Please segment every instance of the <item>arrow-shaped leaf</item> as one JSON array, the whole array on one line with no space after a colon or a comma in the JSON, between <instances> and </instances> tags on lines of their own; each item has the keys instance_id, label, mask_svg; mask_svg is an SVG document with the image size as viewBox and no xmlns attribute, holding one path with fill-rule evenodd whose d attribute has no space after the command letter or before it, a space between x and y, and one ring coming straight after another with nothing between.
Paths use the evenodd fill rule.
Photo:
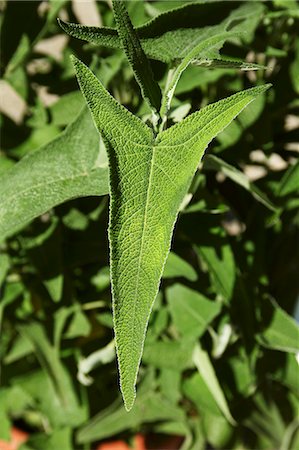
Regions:
<instances>
[{"instance_id":1,"label":"arrow-shaped leaf","mask_svg":"<svg viewBox=\"0 0 299 450\"><path fill-rule=\"evenodd\" d=\"M122 392L126 409L131 410L135 397L135 386L150 312L157 293L164 265L169 251L172 233L181 203L189 187L200 160L208 143L235 118L243 108L269 87L263 86L247 90L208 106L190 116L175 126L154 136L152 130L113 99L103 86L86 66L74 57L74 63L81 89L91 110L94 119L107 144L110 169L110 186L111 198L109 231L113 302L114 326Z\"/></svg>"}]
</instances>

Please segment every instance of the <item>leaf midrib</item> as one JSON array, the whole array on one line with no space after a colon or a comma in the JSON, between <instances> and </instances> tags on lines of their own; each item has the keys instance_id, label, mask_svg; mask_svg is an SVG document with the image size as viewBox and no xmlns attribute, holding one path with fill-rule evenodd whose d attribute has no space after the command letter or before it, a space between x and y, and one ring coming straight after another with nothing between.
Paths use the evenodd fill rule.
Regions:
<instances>
[{"instance_id":1,"label":"leaf midrib","mask_svg":"<svg viewBox=\"0 0 299 450\"><path fill-rule=\"evenodd\" d=\"M86 172L77 174L73 176L66 178L58 178L58 179L47 182L44 181L33 186L27 188L20 192L18 192L10 197L6 198L7 199L2 202L1 206L5 205L10 202L16 198L25 194L33 190L33 191L37 188L53 185L52 184L68 181L73 181L79 178L90 177L92 173L98 169L105 169L105 167L99 167L101 166L93 168L89 173Z\"/></svg>"},{"instance_id":2,"label":"leaf midrib","mask_svg":"<svg viewBox=\"0 0 299 450\"><path fill-rule=\"evenodd\" d=\"M138 267L137 276L134 295L133 302L133 325L131 333L130 345L133 349L133 341L135 332L136 324L135 318L136 314L137 295L139 286L140 270L143 257L144 238L145 234L147 219L147 215L150 195L151 189L153 169L154 167L155 145L156 140L154 137L152 144L152 153L150 165L150 170L149 177L146 194L146 201L144 211L144 216L142 228L141 241L140 251L138 259ZM142 348L140 354L142 354ZM137 370L135 376L137 376Z\"/></svg>"},{"instance_id":3,"label":"leaf midrib","mask_svg":"<svg viewBox=\"0 0 299 450\"><path fill-rule=\"evenodd\" d=\"M154 161L156 142L159 137L159 135L152 141L152 155L150 165L150 171L146 194L146 201L144 211L144 215L142 229L140 250L138 260L137 275L136 279L135 290L133 300L133 312L132 314L133 324L130 341L130 348L133 348L133 339L135 331L136 325L135 318L136 314L137 294L139 286L140 270L143 257L144 238L145 234L147 218L147 214L151 189L153 169L154 167ZM210 121L196 133L186 141L185 141L183 145L186 145L190 140L195 138L199 133L204 131L207 128L214 122L217 121L218 117L216 117ZM177 147L183 144L169 145L161 145L158 143L159 148L172 148ZM238 104L242 102L244 99L243 97L240 101L234 104L228 108L228 110L233 109Z\"/></svg>"}]
</instances>

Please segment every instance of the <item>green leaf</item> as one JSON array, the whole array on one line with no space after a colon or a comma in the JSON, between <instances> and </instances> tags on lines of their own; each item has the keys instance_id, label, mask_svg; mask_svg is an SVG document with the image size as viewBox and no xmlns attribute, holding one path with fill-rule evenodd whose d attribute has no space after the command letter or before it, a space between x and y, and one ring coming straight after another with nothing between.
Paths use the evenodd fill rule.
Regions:
<instances>
[{"instance_id":1,"label":"green leaf","mask_svg":"<svg viewBox=\"0 0 299 450\"><path fill-rule=\"evenodd\" d=\"M295 320L290 316L273 301L272 304L273 305L272 316L269 324L263 333L257 336L258 342L265 347L273 349L291 353L295 353L299 352L299 327Z\"/></svg>"},{"instance_id":2,"label":"green leaf","mask_svg":"<svg viewBox=\"0 0 299 450\"><path fill-rule=\"evenodd\" d=\"M218 315L221 309L221 304L209 300L201 294L182 285L177 284L167 289L166 294L169 306L170 313L172 317L174 325L183 337L198 338L204 333L207 328L209 323Z\"/></svg>"},{"instance_id":3,"label":"green leaf","mask_svg":"<svg viewBox=\"0 0 299 450\"><path fill-rule=\"evenodd\" d=\"M88 336L90 332L91 328L91 325L85 314L83 313L78 305L74 313L74 315L70 324L65 334L64 333L64 338L70 339L82 336Z\"/></svg>"},{"instance_id":4,"label":"green leaf","mask_svg":"<svg viewBox=\"0 0 299 450\"><path fill-rule=\"evenodd\" d=\"M213 26L223 21L222 28L223 31L231 25L240 36L246 36L251 29L255 27L256 21L260 17L264 7L256 2L249 4L242 5L238 8L232 11L230 15L226 17L231 8L229 5L224 5L218 2L217 7L218 11L215 15L215 9L214 5L191 4L161 15L144 25L136 29L143 50L148 57L168 63L178 60L182 60L190 51L194 47L203 40L214 32L219 33L219 25ZM71 36L91 42L95 44L116 48L122 48L121 42L116 29L105 27L91 27L72 23L68 23L58 20L61 28ZM212 53L209 51L204 56L216 58L223 42L220 40ZM207 18L208 12L215 20L207 27L207 21L211 22L211 17ZM228 34L224 40L230 36ZM173 20L175 15L176 22ZM193 24L189 23L193 20ZM183 23L184 18L186 23Z\"/></svg>"},{"instance_id":5,"label":"green leaf","mask_svg":"<svg viewBox=\"0 0 299 450\"><path fill-rule=\"evenodd\" d=\"M91 442L109 437L128 429L136 428L142 424L153 422L169 420L184 420L184 414L182 410L156 392L151 391L140 393L133 410L129 412L125 411L123 407L118 407L114 405L96 416L77 433L77 443L83 443Z\"/></svg>"},{"instance_id":6,"label":"green leaf","mask_svg":"<svg viewBox=\"0 0 299 450\"><path fill-rule=\"evenodd\" d=\"M135 397L135 385L142 352L146 329L153 303L156 297L165 262L169 252L172 232L180 206L187 192L199 162L208 143L248 104L270 86L264 86L247 90L220 101L197 112L155 137L150 128L114 100L88 68L74 57L75 68L81 89L91 110L96 124L106 143L110 167L110 184L111 198L109 236L110 241L114 323L121 387L126 408L131 410Z\"/></svg>"},{"instance_id":7,"label":"green leaf","mask_svg":"<svg viewBox=\"0 0 299 450\"><path fill-rule=\"evenodd\" d=\"M167 259L164 270L163 274L163 278L167 278L184 277L190 281L196 281L198 277L196 272L194 268L188 263L183 259L173 252L170 252Z\"/></svg>"},{"instance_id":8,"label":"green leaf","mask_svg":"<svg viewBox=\"0 0 299 450\"><path fill-rule=\"evenodd\" d=\"M208 353L203 350L198 344L195 348L193 355L193 361L199 372L205 382L207 387L214 398L216 403L229 423L235 425L236 423L231 414L225 397L221 387L218 380L212 364L209 357Z\"/></svg>"},{"instance_id":9,"label":"green leaf","mask_svg":"<svg viewBox=\"0 0 299 450\"><path fill-rule=\"evenodd\" d=\"M118 35L134 73L136 79L141 89L142 95L154 112L159 112L161 101L161 91L159 85L154 79L153 73L149 62L143 50L139 40L138 35L132 24L124 3L122 0L113 0L113 8L118 30Z\"/></svg>"},{"instance_id":10,"label":"green leaf","mask_svg":"<svg viewBox=\"0 0 299 450\"><path fill-rule=\"evenodd\" d=\"M281 196L285 196L289 194L298 191L299 193L299 162L297 162L297 163L289 167L282 178L282 179L278 187L278 195Z\"/></svg>"},{"instance_id":11,"label":"green leaf","mask_svg":"<svg viewBox=\"0 0 299 450\"><path fill-rule=\"evenodd\" d=\"M10 170L1 176L0 211L0 241L12 235L33 219L59 204L75 197L80 197L92 195L103 195L108 193L108 169L97 165L99 142L99 136L91 120L89 112L84 109L73 123L68 126L64 132L48 144L42 147L33 154L23 159Z\"/></svg>"},{"instance_id":12,"label":"green leaf","mask_svg":"<svg viewBox=\"0 0 299 450\"><path fill-rule=\"evenodd\" d=\"M211 283L214 288L215 292L219 294L224 300L230 300L233 294L236 275L236 269L234 257L232 250L228 242L225 238L224 232L218 228L210 230L211 235L217 235L220 237L220 241L217 246L212 246L207 243L207 245L201 245L197 247L198 254L207 267L208 272L211 279ZM222 237L223 242L221 242Z\"/></svg>"},{"instance_id":13,"label":"green leaf","mask_svg":"<svg viewBox=\"0 0 299 450\"><path fill-rule=\"evenodd\" d=\"M55 449L72 450L73 446L72 445L72 430L69 428L54 429L51 433L46 433L34 434L30 437L26 444L26 445L31 446L30 448L36 449L51 450Z\"/></svg>"},{"instance_id":14,"label":"green leaf","mask_svg":"<svg viewBox=\"0 0 299 450\"><path fill-rule=\"evenodd\" d=\"M219 416L222 415L221 411L214 398L212 394L208 388L201 374L197 372L190 377L184 380L183 387L183 391L184 395L188 398L195 404L198 411L202 414L210 413L215 416Z\"/></svg>"},{"instance_id":15,"label":"green leaf","mask_svg":"<svg viewBox=\"0 0 299 450\"><path fill-rule=\"evenodd\" d=\"M1 253L0 256L0 293L1 291L1 287L5 279L7 273L10 267L10 260L8 255L4 253Z\"/></svg>"},{"instance_id":16,"label":"green leaf","mask_svg":"<svg viewBox=\"0 0 299 450\"><path fill-rule=\"evenodd\" d=\"M237 60L231 60L224 58L215 59L203 58L195 58L192 62L193 65L201 67L206 67L216 69L238 69L243 71L256 70L260 70L265 69L265 66L258 64L252 63L248 63L243 61Z\"/></svg>"},{"instance_id":17,"label":"green leaf","mask_svg":"<svg viewBox=\"0 0 299 450\"><path fill-rule=\"evenodd\" d=\"M37 357L46 374L51 386L52 396L54 395L55 399L54 403L60 412L53 420L65 425L77 425L81 423L84 417L84 413L82 408L79 404L71 381L69 375L60 361L56 351L49 342L41 325L37 323L32 323L28 325L23 325L18 327L20 332L25 338L31 342Z\"/></svg>"},{"instance_id":18,"label":"green leaf","mask_svg":"<svg viewBox=\"0 0 299 450\"><path fill-rule=\"evenodd\" d=\"M268 198L266 194L261 191L256 185L249 180L245 174L233 166L219 158L214 155L206 155L204 162L204 169L211 170L220 171L224 173L227 177L236 183L241 186L253 195L253 197L265 206L272 211L276 212L278 210Z\"/></svg>"},{"instance_id":19,"label":"green leaf","mask_svg":"<svg viewBox=\"0 0 299 450\"><path fill-rule=\"evenodd\" d=\"M150 342L147 341L144 349L143 361L147 364L152 365L157 368L164 368L176 370L181 371L187 368L192 367L192 359L193 341L186 340L181 342L171 341L167 342L162 341Z\"/></svg>"},{"instance_id":20,"label":"green leaf","mask_svg":"<svg viewBox=\"0 0 299 450\"><path fill-rule=\"evenodd\" d=\"M293 86L293 88L298 95L299 93L299 43L297 38L295 41L295 57L291 65L290 66L290 73L291 79ZM297 17L299 17L299 10L297 10Z\"/></svg>"},{"instance_id":21,"label":"green leaf","mask_svg":"<svg viewBox=\"0 0 299 450\"><path fill-rule=\"evenodd\" d=\"M175 69L171 69L168 76L167 82L163 96L160 114L164 118L168 112L175 89L182 74L193 60L200 58L203 55L207 55L217 53L218 49L222 46L224 41L233 37L238 36L238 33L225 31L221 25L213 28L209 27L206 33L203 34L199 43L196 46L189 44L190 49L186 55Z\"/></svg>"}]
</instances>

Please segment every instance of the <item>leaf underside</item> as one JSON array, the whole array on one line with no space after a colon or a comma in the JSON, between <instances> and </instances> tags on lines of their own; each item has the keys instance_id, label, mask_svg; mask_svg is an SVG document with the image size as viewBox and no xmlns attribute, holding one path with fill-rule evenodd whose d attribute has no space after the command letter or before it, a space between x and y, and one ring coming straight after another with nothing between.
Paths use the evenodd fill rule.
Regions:
<instances>
[{"instance_id":1,"label":"leaf underside","mask_svg":"<svg viewBox=\"0 0 299 450\"><path fill-rule=\"evenodd\" d=\"M142 353L146 330L152 306L157 294L164 265L169 251L173 229L181 203L187 192L194 174L206 148L210 141L221 131L258 95L268 89L268 85L246 90L202 109L165 131L155 136L150 128L113 99L100 82L84 64L73 58L79 84L91 111L96 124L105 141L108 153L110 176L110 192L111 196L109 233L114 325L121 388L126 409L131 410L135 397L135 386Z\"/></svg>"}]
</instances>

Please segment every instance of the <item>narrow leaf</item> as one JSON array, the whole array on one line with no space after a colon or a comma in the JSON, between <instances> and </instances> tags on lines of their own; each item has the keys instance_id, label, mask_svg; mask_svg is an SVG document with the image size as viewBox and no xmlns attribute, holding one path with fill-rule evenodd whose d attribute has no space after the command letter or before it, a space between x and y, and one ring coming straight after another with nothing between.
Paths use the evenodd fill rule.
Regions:
<instances>
[{"instance_id":1,"label":"narrow leaf","mask_svg":"<svg viewBox=\"0 0 299 450\"><path fill-rule=\"evenodd\" d=\"M122 393L127 411L132 408L135 397L135 386L142 353L146 329L153 303L157 294L164 265L169 251L173 227L181 204L187 192L200 160L208 143L249 103L258 95L266 90L269 86L258 87L244 91L205 108L193 114L178 124L154 137L151 129L114 100L88 68L82 63L74 58L74 63L81 89L92 112L95 122L107 145L110 168L110 183L111 199L109 231L113 302L114 324Z\"/></svg>"},{"instance_id":2,"label":"narrow leaf","mask_svg":"<svg viewBox=\"0 0 299 450\"><path fill-rule=\"evenodd\" d=\"M258 342L265 347L286 352L293 353L299 353L299 327L295 320L290 316L275 302L271 302L273 307L272 314L269 325L267 327L264 332L257 336Z\"/></svg>"},{"instance_id":3,"label":"narrow leaf","mask_svg":"<svg viewBox=\"0 0 299 450\"><path fill-rule=\"evenodd\" d=\"M299 162L297 162L297 163L289 167L289 168L284 175L278 187L278 195L281 196L285 196L293 192L298 192L299 194Z\"/></svg>"},{"instance_id":4,"label":"narrow leaf","mask_svg":"<svg viewBox=\"0 0 299 450\"><path fill-rule=\"evenodd\" d=\"M203 58L196 58L192 60L192 64L197 66L211 68L220 69L225 69L229 68L243 70L241 71L257 70L261 70L266 68L265 66L258 64L252 63L248 63L243 61L231 60L224 58L213 59Z\"/></svg>"},{"instance_id":5,"label":"narrow leaf","mask_svg":"<svg viewBox=\"0 0 299 450\"><path fill-rule=\"evenodd\" d=\"M224 32L230 24L239 33L240 37L245 37L248 33L257 24L252 22L252 17L256 23L256 18L260 17L264 8L262 5L257 2L247 3L233 10L230 3L234 6L236 5L231 2L217 2L217 12L214 4L192 4L186 5L160 15L147 23L136 29L142 48L147 56L167 63L171 63L176 60L182 60L190 51L190 50L207 37L207 33L211 35L214 31L219 33L219 25L215 26L220 23ZM85 40L94 44L106 46L113 48L122 48L121 42L116 29L105 27L92 27L71 23L67 23L57 19L63 30L71 36ZM217 53L222 44L215 47L213 56L208 53L204 56L209 57L217 58Z\"/></svg>"},{"instance_id":6,"label":"narrow leaf","mask_svg":"<svg viewBox=\"0 0 299 450\"><path fill-rule=\"evenodd\" d=\"M60 361L57 353L53 346L49 342L41 325L37 323L31 323L31 324L19 326L18 328L22 336L24 336L31 344L41 365L51 384L55 398L54 403L59 412L55 413L61 422L61 424L78 426L84 419L84 412L77 399L77 397L68 373ZM30 376L28 381L30 382Z\"/></svg>"},{"instance_id":7,"label":"narrow leaf","mask_svg":"<svg viewBox=\"0 0 299 450\"><path fill-rule=\"evenodd\" d=\"M141 89L142 95L154 111L159 111L161 102L161 93L159 85L154 79L153 73L149 62L143 50L136 31L133 26L124 4L123 0L113 0L113 8L118 30L118 34L137 81Z\"/></svg>"},{"instance_id":8,"label":"narrow leaf","mask_svg":"<svg viewBox=\"0 0 299 450\"><path fill-rule=\"evenodd\" d=\"M236 423L231 414L225 397L218 380L212 364L207 353L197 344L193 354L193 359L194 363L203 379L205 381L206 385L214 398L219 408L222 412L230 424L235 425Z\"/></svg>"},{"instance_id":9,"label":"narrow leaf","mask_svg":"<svg viewBox=\"0 0 299 450\"><path fill-rule=\"evenodd\" d=\"M206 330L209 324L219 313L221 309L221 304L208 299L199 293L182 285L176 284L167 289L166 293L170 311L174 325L183 337L194 338L200 338Z\"/></svg>"},{"instance_id":10,"label":"narrow leaf","mask_svg":"<svg viewBox=\"0 0 299 450\"><path fill-rule=\"evenodd\" d=\"M97 161L99 145L99 137L90 117L88 110L84 109L73 123L71 123L61 135L32 154L24 158L0 177L1 190L0 195L0 241L13 234L35 218L57 205L73 198L94 195L103 195L108 193L108 168L98 166Z\"/></svg>"},{"instance_id":11,"label":"narrow leaf","mask_svg":"<svg viewBox=\"0 0 299 450\"><path fill-rule=\"evenodd\" d=\"M204 160L204 168L210 170L214 170L221 171L229 178L236 183L241 186L253 195L253 197L265 206L272 211L277 211L277 207L268 199L267 195L260 190L256 185L249 180L245 174L233 166L219 158L214 155L207 155Z\"/></svg>"}]
</instances>

